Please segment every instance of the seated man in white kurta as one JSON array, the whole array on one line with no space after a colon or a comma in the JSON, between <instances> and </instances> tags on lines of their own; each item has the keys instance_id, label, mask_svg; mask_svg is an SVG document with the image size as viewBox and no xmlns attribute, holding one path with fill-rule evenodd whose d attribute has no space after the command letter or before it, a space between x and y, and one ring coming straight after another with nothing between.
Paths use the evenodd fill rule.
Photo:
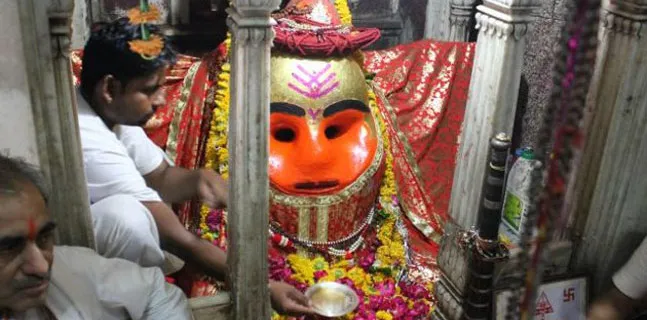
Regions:
<instances>
[{"instance_id":1,"label":"seated man in white kurta","mask_svg":"<svg viewBox=\"0 0 647 320\"><path fill-rule=\"evenodd\" d=\"M63 319L67 320L96 319L112 320L121 319L192 319L186 298L179 288L166 283L159 268L143 268L132 262L120 259L105 259L88 248L55 246L53 233L55 227L47 207L47 193L41 182L39 173L23 162L0 155L0 319Z\"/></svg>"},{"instance_id":2,"label":"seated man in white kurta","mask_svg":"<svg viewBox=\"0 0 647 320\"><path fill-rule=\"evenodd\" d=\"M179 221L167 203L178 203L198 197L210 206L224 206L227 198L227 186L223 179L211 170L189 170L172 166L165 159L164 152L150 141L140 126L150 118L158 106L164 104L165 94L162 89L167 68L174 63L175 55L168 45L162 41L161 51L154 56L145 58L130 50L129 42L138 41L142 33L139 25L130 23L127 17L94 29L84 51L80 87L77 94L78 117L86 180L91 206L92 217L98 253L106 257L119 257L138 263L143 266L163 266L164 254L160 246L214 275L222 277L225 270L225 255L221 250L189 233ZM163 38L151 27L149 36Z\"/></svg>"},{"instance_id":3,"label":"seated man in white kurta","mask_svg":"<svg viewBox=\"0 0 647 320\"><path fill-rule=\"evenodd\" d=\"M226 256L222 250L188 231L180 222L168 203L174 204L198 198L211 207L225 207L228 195L226 182L214 171L209 169L190 170L172 166L165 159L163 152L145 134L141 126L153 116L157 107L164 104L165 96L163 88L167 70L175 61L175 55L160 32L152 26L143 27L128 18L122 18L93 30L83 52L78 100L78 117L86 180L90 199L94 231L98 253L107 257L119 257L147 266L162 266L164 262L163 248L178 256L207 274L222 279L226 270ZM273 305L278 310L291 314L306 314L312 312L304 295L293 287L282 282L270 282L270 289ZM138 50L150 43L155 50ZM149 40L143 40L145 33Z\"/></svg>"}]
</instances>

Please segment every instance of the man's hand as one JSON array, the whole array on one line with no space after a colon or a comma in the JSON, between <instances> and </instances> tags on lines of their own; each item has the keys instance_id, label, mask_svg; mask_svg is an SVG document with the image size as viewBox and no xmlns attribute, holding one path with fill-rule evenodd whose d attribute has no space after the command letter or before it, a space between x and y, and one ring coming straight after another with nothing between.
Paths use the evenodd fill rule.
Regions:
<instances>
[{"instance_id":1,"label":"man's hand","mask_svg":"<svg viewBox=\"0 0 647 320\"><path fill-rule=\"evenodd\" d=\"M633 312L636 302L624 294L614 286L603 296L595 301L590 307L587 316L587 320L622 320L627 318Z\"/></svg>"},{"instance_id":2,"label":"man's hand","mask_svg":"<svg viewBox=\"0 0 647 320\"><path fill-rule=\"evenodd\" d=\"M148 185L159 193L162 198L165 202L175 204L198 198L211 208L222 208L227 206L228 202L228 187L227 182L214 171L209 169L204 169L190 170L178 167L171 167L164 161L158 168L144 177Z\"/></svg>"},{"instance_id":3,"label":"man's hand","mask_svg":"<svg viewBox=\"0 0 647 320\"><path fill-rule=\"evenodd\" d=\"M226 181L214 171L209 169L199 169L199 174L197 190L199 198L208 206L212 208L222 208L227 206L228 202L228 186Z\"/></svg>"},{"instance_id":4,"label":"man's hand","mask_svg":"<svg viewBox=\"0 0 647 320\"><path fill-rule=\"evenodd\" d=\"M270 281L269 287L270 291L272 306L275 311L282 315L295 316L295 317L314 314L314 312L310 306L310 302L305 296L305 295L289 284L282 282Z\"/></svg>"},{"instance_id":5,"label":"man's hand","mask_svg":"<svg viewBox=\"0 0 647 320\"><path fill-rule=\"evenodd\" d=\"M621 320L625 319L623 313L619 310L609 301L598 301L591 306L587 315L587 320Z\"/></svg>"}]
</instances>

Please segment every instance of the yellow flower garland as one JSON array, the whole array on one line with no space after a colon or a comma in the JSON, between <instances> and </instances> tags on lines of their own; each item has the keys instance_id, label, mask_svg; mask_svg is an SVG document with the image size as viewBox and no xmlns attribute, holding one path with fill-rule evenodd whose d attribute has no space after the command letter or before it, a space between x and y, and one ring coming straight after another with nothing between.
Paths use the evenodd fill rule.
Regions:
<instances>
[{"instance_id":1,"label":"yellow flower garland","mask_svg":"<svg viewBox=\"0 0 647 320\"><path fill-rule=\"evenodd\" d=\"M224 179L228 179L228 154L227 143L230 91L229 87L231 67L229 61L222 65L217 81L217 89L215 95L215 105L210 126L209 137L206 144L205 168L216 170ZM214 236L207 224L207 218L212 209L203 204L200 211L200 221L199 225L201 232L201 237L206 240L211 242L215 240ZM232 36L228 35L224 43L228 56L230 49Z\"/></svg>"},{"instance_id":2,"label":"yellow flower garland","mask_svg":"<svg viewBox=\"0 0 647 320\"><path fill-rule=\"evenodd\" d=\"M397 195L393 165L393 159L388 130L377 106L376 96L373 90L369 90L369 102L381 131L385 153L386 168L380 190L380 198L381 202L387 211L393 212L398 209L393 204L394 199ZM403 243L402 235L395 229L395 225L397 218L394 214L389 214L379 230L377 236L382 244L377 250L376 254L376 258L383 266L389 266L404 262L405 249Z\"/></svg>"},{"instance_id":3,"label":"yellow flower garland","mask_svg":"<svg viewBox=\"0 0 647 320\"><path fill-rule=\"evenodd\" d=\"M342 23L346 25L351 25L352 23L352 15L350 10L348 6L348 0L335 0L335 7L340 17Z\"/></svg>"}]
</instances>

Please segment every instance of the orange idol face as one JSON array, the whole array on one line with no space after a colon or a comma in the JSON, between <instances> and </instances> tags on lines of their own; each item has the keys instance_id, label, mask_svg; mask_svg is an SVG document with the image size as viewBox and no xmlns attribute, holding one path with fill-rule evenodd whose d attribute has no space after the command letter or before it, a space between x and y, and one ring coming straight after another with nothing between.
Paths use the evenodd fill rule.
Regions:
<instances>
[{"instance_id":1,"label":"orange idol face","mask_svg":"<svg viewBox=\"0 0 647 320\"><path fill-rule=\"evenodd\" d=\"M351 58L308 59L294 56L277 55L272 57L271 65L272 69L271 96L269 176L272 186L284 193L294 195L326 195L338 192L353 182L364 173L371 163L375 155L378 141L375 122L369 106L367 87L363 73L359 65Z\"/></svg>"}]
</instances>

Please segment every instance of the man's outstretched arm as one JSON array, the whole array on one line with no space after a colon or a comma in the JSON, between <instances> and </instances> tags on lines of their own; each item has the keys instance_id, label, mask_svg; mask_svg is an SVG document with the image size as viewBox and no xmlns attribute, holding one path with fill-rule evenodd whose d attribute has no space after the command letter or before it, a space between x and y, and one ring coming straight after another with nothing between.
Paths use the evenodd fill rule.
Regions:
<instances>
[{"instance_id":1,"label":"man's outstretched arm","mask_svg":"<svg viewBox=\"0 0 647 320\"><path fill-rule=\"evenodd\" d=\"M157 191L165 202L172 203L179 203L193 199L199 199L210 207L215 208L227 207L228 195L228 187L226 181L219 176L215 171L207 169L188 170L188 169L170 166L166 162L162 162L160 166L150 173L144 176L147 183L150 187Z\"/></svg>"},{"instance_id":2,"label":"man's outstretched arm","mask_svg":"<svg viewBox=\"0 0 647 320\"><path fill-rule=\"evenodd\" d=\"M164 202L143 202L155 219L159 232L162 246L186 261L191 262L201 268L203 272L211 276L223 280L227 272L226 254L221 249L206 241L199 238L186 230L172 210ZM270 290L273 308L282 314L301 316L313 313L308 300L302 293L292 286L285 283L270 281Z\"/></svg>"},{"instance_id":3,"label":"man's outstretched arm","mask_svg":"<svg viewBox=\"0 0 647 320\"><path fill-rule=\"evenodd\" d=\"M159 231L160 239L162 246L185 261L190 262L196 265L209 275L217 278L223 280L227 272L226 255L221 249L189 232L180 222L178 218L172 210L164 202L142 202L142 204L148 208L154 218Z\"/></svg>"}]
</instances>

